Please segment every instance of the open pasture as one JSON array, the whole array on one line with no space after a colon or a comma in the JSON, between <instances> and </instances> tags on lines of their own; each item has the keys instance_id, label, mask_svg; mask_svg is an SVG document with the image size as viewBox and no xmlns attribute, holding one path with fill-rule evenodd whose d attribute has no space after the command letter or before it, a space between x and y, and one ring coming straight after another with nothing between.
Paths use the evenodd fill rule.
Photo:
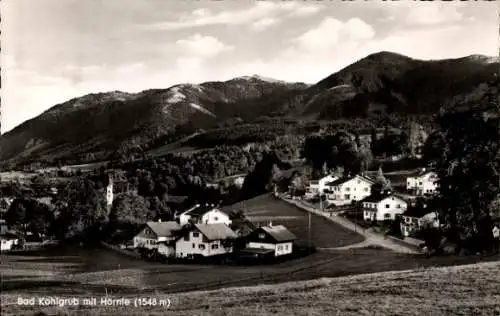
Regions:
<instances>
[{"instance_id":1,"label":"open pasture","mask_svg":"<svg viewBox=\"0 0 500 316\"><path fill-rule=\"evenodd\" d=\"M305 245L308 244L309 232L308 226L309 222L308 213L292 205L270 195L264 195L238 203L227 208L230 209L242 209L246 217L255 224L260 224L264 225L270 222L274 225L284 225L299 238L298 243ZM310 232L311 238L311 245L318 247L325 248L340 247L364 241L363 236L342 227L332 222L325 218L312 214L311 217L311 228Z\"/></svg>"}]
</instances>

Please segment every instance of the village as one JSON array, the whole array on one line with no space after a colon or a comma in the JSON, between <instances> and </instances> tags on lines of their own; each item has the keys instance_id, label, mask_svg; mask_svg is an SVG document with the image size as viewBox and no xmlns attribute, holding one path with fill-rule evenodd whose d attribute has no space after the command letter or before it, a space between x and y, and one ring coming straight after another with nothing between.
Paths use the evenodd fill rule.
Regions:
<instances>
[{"instance_id":1,"label":"village","mask_svg":"<svg viewBox=\"0 0 500 316\"><path fill-rule=\"evenodd\" d=\"M144 223L135 232L126 232L125 236L133 236L127 240L102 242L105 246L125 254L167 262L227 261L232 260L258 263L284 260L302 255L315 246L309 240L307 246L296 244L297 237L280 220L252 221L245 217L244 212L232 212L230 207L205 203L194 205L176 213L173 221L149 221ZM308 206L330 216L341 216L345 219L365 228L377 228L380 235L391 235L390 238L397 239L404 245L421 252L426 241L419 239L421 231L428 228L439 228L440 224L437 209L428 206L428 201L439 192L436 173L422 168L406 177L406 186L396 191L389 185L380 169L376 176L356 175L345 177L329 174L317 180L310 180L304 192L298 192L292 183L287 192L274 192L274 197L293 203L307 212ZM19 251L31 245L24 239L32 233L28 231L24 237L21 232L10 230L2 219L2 251ZM112 206L115 194L114 182L111 178L105 190L106 205ZM3 213L8 209L14 198L15 197L1 199ZM50 201L50 197L46 197L41 200ZM57 190L54 188L50 190L55 194Z\"/></svg>"}]
</instances>

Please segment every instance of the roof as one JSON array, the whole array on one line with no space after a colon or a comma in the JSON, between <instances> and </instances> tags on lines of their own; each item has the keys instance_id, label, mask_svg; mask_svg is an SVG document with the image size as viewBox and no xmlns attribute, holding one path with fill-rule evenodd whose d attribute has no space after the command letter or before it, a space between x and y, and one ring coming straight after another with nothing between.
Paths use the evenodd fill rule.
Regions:
<instances>
[{"instance_id":1,"label":"roof","mask_svg":"<svg viewBox=\"0 0 500 316\"><path fill-rule=\"evenodd\" d=\"M434 211L430 210L432 209L422 207L420 206L409 206L407 210L402 214L402 216L406 216L420 218Z\"/></svg>"},{"instance_id":2,"label":"roof","mask_svg":"<svg viewBox=\"0 0 500 316\"><path fill-rule=\"evenodd\" d=\"M371 183L373 183L375 182L371 179L367 177L359 175L355 175L355 176L346 177L342 177L338 179L331 182L327 183L328 186L335 186L343 184L353 179L358 178Z\"/></svg>"},{"instance_id":3,"label":"roof","mask_svg":"<svg viewBox=\"0 0 500 316\"><path fill-rule=\"evenodd\" d=\"M147 222L146 226L149 226L158 237L173 237L175 232L181 230L182 228L178 223L174 221L162 222L154 222L150 221L152 222Z\"/></svg>"},{"instance_id":4,"label":"roof","mask_svg":"<svg viewBox=\"0 0 500 316\"><path fill-rule=\"evenodd\" d=\"M187 196L178 196L168 195L166 202L169 203L181 203L185 202L188 198Z\"/></svg>"},{"instance_id":5,"label":"roof","mask_svg":"<svg viewBox=\"0 0 500 316\"><path fill-rule=\"evenodd\" d=\"M195 224L195 227L209 240L214 240L235 239L238 237L235 232L230 229L226 224L220 223L214 224Z\"/></svg>"},{"instance_id":6,"label":"roof","mask_svg":"<svg viewBox=\"0 0 500 316\"><path fill-rule=\"evenodd\" d=\"M248 253L259 254L267 254L272 253L275 251L272 249L254 248L243 248L245 249L241 249L240 252Z\"/></svg>"},{"instance_id":7,"label":"roof","mask_svg":"<svg viewBox=\"0 0 500 316\"><path fill-rule=\"evenodd\" d=\"M182 215L187 215L195 217L199 217L204 215L206 213L214 209L220 211L221 213L225 213L219 209L215 208L214 206L208 205L207 204L203 205L198 204L181 214Z\"/></svg>"},{"instance_id":8,"label":"roof","mask_svg":"<svg viewBox=\"0 0 500 316\"><path fill-rule=\"evenodd\" d=\"M422 169L417 171L416 171L409 174L408 177L414 178L418 178L426 175L431 173L435 173L435 171L427 169Z\"/></svg>"},{"instance_id":9,"label":"roof","mask_svg":"<svg viewBox=\"0 0 500 316\"><path fill-rule=\"evenodd\" d=\"M362 202L367 202L376 203L380 202L385 199L392 196L402 200L405 201L405 199L397 194L393 193L372 193L372 194L361 201Z\"/></svg>"},{"instance_id":10,"label":"roof","mask_svg":"<svg viewBox=\"0 0 500 316\"><path fill-rule=\"evenodd\" d=\"M294 234L290 232L287 228L282 225L279 225L275 226L270 226L260 227L278 242L280 242L296 240L297 238Z\"/></svg>"},{"instance_id":11,"label":"roof","mask_svg":"<svg viewBox=\"0 0 500 316\"><path fill-rule=\"evenodd\" d=\"M50 205L48 206L52 205L52 198L50 197L42 197L40 198L36 198L36 201L43 204Z\"/></svg>"}]
</instances>

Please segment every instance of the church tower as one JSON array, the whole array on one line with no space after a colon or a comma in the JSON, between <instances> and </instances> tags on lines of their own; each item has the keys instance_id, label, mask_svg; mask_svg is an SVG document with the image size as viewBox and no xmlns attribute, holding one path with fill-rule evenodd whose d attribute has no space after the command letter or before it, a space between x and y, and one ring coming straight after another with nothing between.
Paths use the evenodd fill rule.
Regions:
<instances>
[{"instance_id":1,"label":"church tower","mask_svg":"<svg viewBox=\"0 0 500 316\"><path fill-rule=\"evenodd\" d=\"M113 203L114 195L114 188L113 179L111 175L109 175L108 178L108 184L106 190L106 204L108 209L108 213L111 209L112 203Z\"/></svg>"}]
</instances>

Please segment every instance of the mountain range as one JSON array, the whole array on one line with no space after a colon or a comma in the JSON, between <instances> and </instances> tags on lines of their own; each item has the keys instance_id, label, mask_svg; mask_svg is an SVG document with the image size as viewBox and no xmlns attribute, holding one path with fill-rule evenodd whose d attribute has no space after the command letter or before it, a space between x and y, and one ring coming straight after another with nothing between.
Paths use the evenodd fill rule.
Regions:
<instances>
[{"instance_id":1,"label":"mountain range","mask_svg":"<svg viewBox=\"0 0 500 316\"><path fill-rule=\"evenodd\" d=\"M179 84L166 89L147 90L134 94L118 91L85 95L54 106L40 115L27 121L0 137L0 160L4 165L20 164L38 160L47 160L51 161L69 159L80 162L95 158L104 159L115 153L124 143L138 146L173 132L177 127L189 123L198 129L211 128L224 121L237 118L248 122L264 116L328 120L353 117L365 117L395 113L406 115L434 114L443 109L448 109L465 100L478 99L488 91L491 82L497 82L500 65L499 58L475 55L454 59L424 61L389 52L379 52L368 56L354 63L314 84L292 83L256 76L239 77L223 82L209 82L198 84Z\"/></svg>"}]
</instances>

